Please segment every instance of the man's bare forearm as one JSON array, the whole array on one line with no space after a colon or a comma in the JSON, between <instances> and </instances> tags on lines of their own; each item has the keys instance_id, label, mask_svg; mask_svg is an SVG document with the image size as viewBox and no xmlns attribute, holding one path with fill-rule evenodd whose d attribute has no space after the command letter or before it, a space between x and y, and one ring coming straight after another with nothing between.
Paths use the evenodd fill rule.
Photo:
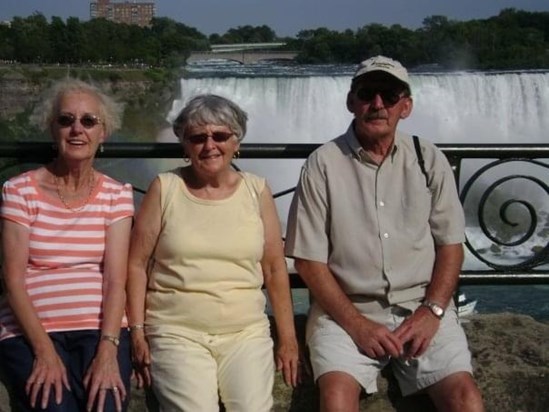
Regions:
<instances>
[{"instance_id":1,"label":"man's bare forearm","mask_svg":"<svg viewBox=\"0 0 549 412\"><path fill-rule=\"evenodd\" d=\"M425 298L430 301L435 302L443 307L447 307L457 287L464 256L462 244L445 245L436 246L436 257L431 281L427 289Z\"/></svg>"}]
</instances>

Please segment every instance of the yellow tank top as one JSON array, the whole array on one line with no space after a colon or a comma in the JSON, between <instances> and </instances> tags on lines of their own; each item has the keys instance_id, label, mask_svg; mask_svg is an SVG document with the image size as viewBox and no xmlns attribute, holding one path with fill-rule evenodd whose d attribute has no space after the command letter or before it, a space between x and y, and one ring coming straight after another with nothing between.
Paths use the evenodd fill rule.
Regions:
<instances>
[{"instance_id":1,"label":"yellow tank top","mask_svg":"<svg viewBox=\"0 0 549 412\"><path fill-rule=\"evenodd\" d=\"M188 190L180 174L181 168L159 175L161 186L161 206L162 210L161 229L150 268L147 296L146 315L146 325L167 328L180 326L214 334L233 333L255 323L266 322L264 295L261 290L263 279L260 263L263 254L264 232L259 207L259 197L265 187L265 180L249 173L241 173L242 179L238 188L229 198L218 200L206 200L195 197Z\"/></svg>"}]
</instances>

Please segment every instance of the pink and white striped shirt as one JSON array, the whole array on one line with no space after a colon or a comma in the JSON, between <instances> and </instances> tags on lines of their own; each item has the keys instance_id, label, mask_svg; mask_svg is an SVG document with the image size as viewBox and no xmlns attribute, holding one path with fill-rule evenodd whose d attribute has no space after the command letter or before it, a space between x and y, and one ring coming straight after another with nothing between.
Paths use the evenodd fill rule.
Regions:
<instances>
[{"instance_id":1,"label":"pink and white striped shirt","mask_svg":"<svg viewBox=\"0 0 549 412\"><path fill-rule=\"evenodd\" d=\"M92 329L99 329L102 316L103 264L107 227L121 219L133 216L134 210L132 187L128 184L122 184L101 173L87 205L76 211L67 209L60 200L43 192L36 181L36 169L17 176L5 182L2 191L1 218L23 225L30 230L29 257L25 277L27 291L46 332ZM7 302L2 298L0 305L0 340L22 334Z\"/></svg>"}]
</instances>

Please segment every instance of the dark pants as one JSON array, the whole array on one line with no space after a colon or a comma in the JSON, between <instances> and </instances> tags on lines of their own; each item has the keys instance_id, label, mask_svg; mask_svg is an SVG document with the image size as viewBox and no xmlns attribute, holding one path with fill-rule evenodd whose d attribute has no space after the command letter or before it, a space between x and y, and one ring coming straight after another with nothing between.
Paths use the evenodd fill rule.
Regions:
<instances>
[{"instance_id":1,"label":"dark pants","mask_svg":"<svg viewBox=\"0 0 549 412\"><path fill-rule=\"evenodd\" d=\"M71 392L63 387L62 403L58 406L55 402L55 392L51 391L48 405L45 410L51 412L67 412L86 411L87 395L86 389L83 384L83 378L95 355L100 336L100 330L83 330L79 331L57 332L48 333L56 349L66 368ZM19 336L0 341L0 361L3 374L8 384L12 388L13 403L16 411L43 411L39 406L41 397L40 393L37 399L38 406L34 409L30 406L29 397L25 392L25 385L32 371L34 360L34 355L31 347L24 337ZM131 362L129 332L125 329L121 329L120 342L118 353L118 360L121 376L129 396L132 367ZM114 399L111 391L107 391L104 412L116 412ZM122 409L126 410L129 399L128 395Z\"/></svg>"}]
</instances>

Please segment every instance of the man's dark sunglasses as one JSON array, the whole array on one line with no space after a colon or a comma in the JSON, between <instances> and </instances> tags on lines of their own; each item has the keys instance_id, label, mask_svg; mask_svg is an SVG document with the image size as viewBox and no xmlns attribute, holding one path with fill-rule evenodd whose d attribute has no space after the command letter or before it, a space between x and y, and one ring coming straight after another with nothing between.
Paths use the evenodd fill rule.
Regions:
<instances>
[{"instance_id":1,"label":"man's dark sunglasses","mask_svg":"<svg viewBox=\"0 0 549 412\"><path fill-rule=\"evenodd\" d=\"M356 90L355 94L361 101L365 103L372 103L378 94L386 107L391 107L398 103L405 95L401 90L389 89L382 90L384 89L366 87L362 86Z\"/></svg>"},{"instance_id":2,"label":"man's dark sunglasses","mask_svg":"<svg viewBox=\"0 0 549 412\"><path fill-rule=\"evenodd\" d=\"M78 120L82 126L86 129L91 129L101 122L101 120L97 116L89 114L84 114L82 117L78 118L72 114L61 114L57 116L56 121L58 125L64 128L73 126L74 123Z\"/></svg>"},{"instance_id":3,"label":"man's dark sunglasses","mask_svg":"<svg viewBox=\"0 0 549 412\"><path fill-rule=\"evenodd\" d=\"M203 144L207 142L208 137L211 137L214 142L221 143L225 142L231 138L235 134L231 132L214 132L210 134L204 133L189 135L184 138L193 144Z\"/></svg>"}]
</instances>

